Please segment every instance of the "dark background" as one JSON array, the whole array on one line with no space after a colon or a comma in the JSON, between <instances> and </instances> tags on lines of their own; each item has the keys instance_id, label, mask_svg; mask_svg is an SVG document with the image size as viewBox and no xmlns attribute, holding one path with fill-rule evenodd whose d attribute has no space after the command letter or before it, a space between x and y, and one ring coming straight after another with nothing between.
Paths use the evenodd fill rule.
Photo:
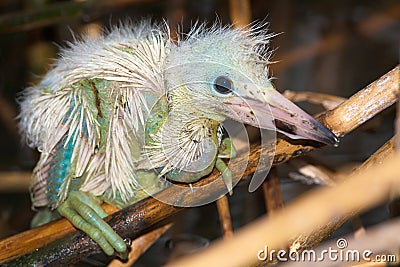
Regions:
<instances>
[{"instance_id":1,"label":"dark background","mask_svg":"<svg viewBox=\"0 0 400 267\"><path fill-rule=\"evenodd\" d=\"M82 1L2 0L0 6L0 239L28 228L32 215L28 191L29 173L35 165L38 154L24 145L20 140L16 124L18 111L16 100L18 93L26 87L39 81L41 75L51 68L50 64L60 48L73 39L73 33L79 35L89 32L95 32L101 27L107 27L127 18L134 21L150 17L156 20L168 19L172 32L180 23L183 32L187 32L193 22L197 20L212 23L218 18L224 25L231 22L229 1L218 0L164 1L136 1L132 0L106 1L93 1L91 6ZM287 89L298 91L312 91L348 97L393 68L399 61L400 13L400 3L394 0L326 1L250 0L252 20L268 21L270 32L282 33L273 39L271 47L276 50L272 59L280 62L270 66L276 87L282 92ZM342 139L339 148L326 147L309 155L335 171L353 167L364 160L393 135L394 108L391 107L362 127ZM175 217L175 227L134 266L157 266L175 253L165 247L166 241L187 234L184 239L195 247L205 240L212 240L221 236L215 204L202 207L188 210ZM230 200L231 210L235 229L253 220L265 212L262 192L248 193L246 184L239 184ZM287 172L292 167L285 164L279 167L283 195L286 202L312 187L287 179ZM385 205L363 216L363 223L368 226L383 220L389 215ZM312 114L322 111L321 107L304 103L299 104ZM352 231L348 224L340 233Z\"/></svg>"}]
</instances>

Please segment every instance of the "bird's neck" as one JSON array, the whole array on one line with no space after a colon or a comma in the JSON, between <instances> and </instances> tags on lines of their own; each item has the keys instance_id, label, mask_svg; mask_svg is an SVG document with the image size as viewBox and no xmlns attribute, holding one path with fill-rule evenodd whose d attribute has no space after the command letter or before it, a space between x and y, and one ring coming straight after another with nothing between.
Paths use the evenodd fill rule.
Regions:
<instances>
[{"instance_id":1,"label":"bird's neck","mask_svg":"<svg viewBox=\"0 0 400 267\"><path fill-rule=\"evenodd\" d=\"M206 117L200 110L194 110L190 98L181 95L169 95L168 99L160 99L153 109L155 111L148 123L146 129L146 140L145 153L149 160L148 163L151 163L151 168L163 168L161 174L165 174L171 170L186 171L197 171L191 169L203 170L214 164L218 149L219 142L217 133L219 122Z\"/></svg>"}]
</instances>

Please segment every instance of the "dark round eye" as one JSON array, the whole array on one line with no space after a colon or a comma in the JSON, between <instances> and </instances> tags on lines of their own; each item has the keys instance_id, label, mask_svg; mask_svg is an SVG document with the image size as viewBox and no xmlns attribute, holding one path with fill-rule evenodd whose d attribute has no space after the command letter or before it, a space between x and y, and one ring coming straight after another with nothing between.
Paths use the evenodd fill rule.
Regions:
<instances>
[{"instance_id":1,"label":"dark round eye","mask_svg":"<svg viewBox=\"0 0 400 267\"><path fill-rule=\"evenodd\" d=\"M232 92L233 90L233 83L231 79L225 76L220 76L216 78L214 82L213 87L215 91L221 94L228 94Z\"/></svg>"}]
</instances>

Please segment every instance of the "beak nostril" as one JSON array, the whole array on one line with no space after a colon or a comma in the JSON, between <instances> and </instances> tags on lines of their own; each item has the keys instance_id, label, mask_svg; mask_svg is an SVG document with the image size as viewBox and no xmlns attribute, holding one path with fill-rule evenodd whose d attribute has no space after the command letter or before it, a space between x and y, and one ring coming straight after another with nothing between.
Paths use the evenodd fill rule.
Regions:
<instances>
[{"instance_id":1,"label":"beak nostril","mask_svg":"<svg viewBox=\"0 0 400 267\"><path fill-rule=\"evenodd\" d=\"M281 120L276 119L274 120L275 126L276 128L286 133L293 134L295 135L296 133L297 127L294 125L281 121Z\"/></svg>"}]
</instances>

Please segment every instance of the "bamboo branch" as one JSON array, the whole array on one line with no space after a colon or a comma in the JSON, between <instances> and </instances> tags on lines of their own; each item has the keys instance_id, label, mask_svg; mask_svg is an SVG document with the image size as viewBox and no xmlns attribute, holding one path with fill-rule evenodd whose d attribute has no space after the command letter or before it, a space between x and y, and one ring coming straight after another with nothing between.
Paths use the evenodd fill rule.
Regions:
<instances>
[{"instance_id":1,"label":"bamboo branch","mask_svg":"<svg viewBox=\"0 0 400 267\"><path fill-rule=\"evenodd\" d=\"M310 103L321 105L327 110L330 110L335 108L346 100L346 98L344 98L332 95L320 93L312 92L298 92L287 90L286 89L283 93L284 96L290 100L294 102L306 101Z\"/></svg>"},{"instance_id":2,"label":"bamboo branch","mask_svg":"<svg viewBox=\"0 0 400 267\"><path fill-rule=\"evenodd\" d=\"M398 96L398 101L396 107L396 115L395 126L395 146L396 150L400 150L400 100L400 93L398 93L397 98ZM400 74L400 73L398 74L399 76Z\"/></svg>"},{"instance_id":3,"label":"bamboo branch","mask_svg":"<svg viewBox=\"0 0 400 267\"><path fill-rule=\"evenodd\" d=\"M282 193L280 186L280 181L275 167L273 167L268 174L268 175L266 179L263 183L263 190L266 206L267 211L269 216L273 215L276 211L284 206L284 203Z\"/></svg>"},{"instance_id":4,"label":"bamboo branch","mask_svg":"<svg viewBox=\"0 0 400 267\"><path fill-rule=\"evenodd\" d=\"M224 195L216 201L217 208L222 231L224 239L225 238L231 238L233 235L233 230L232 225L228 199L226 195Z\"/></svg>"},{"instance_id":5,"label":"bamboo branch","mask_svg":"<svg viewBox=\"0 0 400 267\"><path fill-rule=\"evenodd\" d=\"M240 28L248 26L251 22L251 12L250 1L248 0L230 0L229 3L231 20L234 26Z\"/></svg>"},{"instance_id":6,"label":"bamboo branch","mask_svg":"<svg viewBox=\"0 0 400 267\"><path fill-rule=\"evenodd\" d=\"M118 259L114 259L107 267L128 267L132 266L143 253L146 252L149 247L156 241L167 231L172 227L172 222L166 225L152 231L144 235L139 237L133 241L130 247L130 252L128 256L128 260L126 262L122 262Z\"/></svg>"},{"instance_id":7,"label":"bamboo branch","mask_svg":"<svg viewBox=\"0 0 400 267\"><path fill-rule=\"evenodd\" d=\"M294 159L290 161L290 165L292 165L297 168L297 172L289 172L288 176L293 180L300 181L306 184L316 184L330 186L334 186L336 182L334 181L337 179L334 179L335 175L327 170L321 166L316 166L312 164L308 163L301 159Z\"/></svg>"},{"instance_id":8,"label":"bamboo branch","mask_svg":"<svg viewBox=\"0 0 400 267\"><path fill-rule=\"evenodd\" d=\"M0 242L0 264L11 260L37 248L38 250L23 259L41 263L49 261L60 263L66 262L70 263L71 259L78 260L100 250L98 246L89 238L84 233L78 232L51 248L38 249L44 245L60 237L59 231L68 225L71 232L71 225L63 220L51 224L51 227L47 226L22 233ZM396 96L399 91L399 68L398 66L356 94L336 108L320 117L323 123L341 136L351 131L395 102ZM124 237L136 237L145 232L150 226L179 211L180 209L158 201L152 197L116 213L106 219L117 233ZM225 186L216 170L211 175L193 185L200 188L189 195L179 195L173 187L160 193L163 198L173 202L178 197L186 204L194 203L211 195L225 194ZM301 144L292 144L284 140L280 140L277 145L273 164L279 164L314 149L313 145ZM250 156L239 154L237 158L231 159L232 173L242 172L245 168L244 176L251 174L256 170L261 148L252 144ZM212 182L216 183L209 191L201 190L201 186ZM342 122L337 124L336 120ZM44 256L48 255L49 259Z\"/></svg>"},{"instance_id":9,"label":"bamboo branch","mask_svg":"<svg viewBox=\"0 0 400 267\"><path fill-rule=\"evenodd\" d=\"M29 172L23 172L11 171L7 172L4 171L0 172L0 192L28 192L29 184L30 186L31 178L32 174Z\"/></svg>"}]
</instances>

